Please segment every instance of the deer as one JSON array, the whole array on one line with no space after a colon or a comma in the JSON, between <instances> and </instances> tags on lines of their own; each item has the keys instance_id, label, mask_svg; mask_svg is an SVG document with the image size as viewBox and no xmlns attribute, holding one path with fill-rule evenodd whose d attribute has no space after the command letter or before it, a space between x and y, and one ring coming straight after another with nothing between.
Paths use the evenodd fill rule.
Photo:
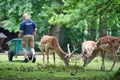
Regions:
<instances>
[{"instance_id":1,"label":"deer","mask_svg":"<svg viewBox=\"0 0 120 80\"><path fill-rule=\"evenodd\" d=\"M39 47L43 55L43 65L45 62L45 53L47 56L47 64L49 64L49 55L52 50L54 63L55 65L55 53L59 54L58 55L65 64L65 65L69 65L69 61L72 55L77 49L73 48L75 49L71 52L69 46L70 45L67 45L68 51L68 53L64 52L60 46L58 40L57 41L56 37L47 35L45 35L41 38Z\"/></svg>"},{"instance_id":2,"label":"deer","mask_svg":"<svg viewBox=\"0 0 120 80\"><path fill-rule=\"evenodd\" d=\"M81 49L82 53L81 52L82 56L89 57L92 53L93 51L96 47L96 42L95 41L91 41L90 40L82 42L82 51Z\"/></svg>"},{"instance_id":3,"label":"deer","mask_svg":"<svg viewBox=\"0 0 120 80\"><path fill-rule=\"evenodd\" d=\"M99 38L97 42L96 43L96 47L93 51L91 55L89 57L85 56L84 57L84 62L83 67L85 67L99 54L101 54L102 62L100 70L105 70L105 62L104 61L106 54L112 54L112 55L114 59L113 63L110 69L110 70L114 70L113 69L116 63L117 59L117 52L119 52L120 48L120 38L112 36L106 36Z\"/></svg>"}]
</instances>

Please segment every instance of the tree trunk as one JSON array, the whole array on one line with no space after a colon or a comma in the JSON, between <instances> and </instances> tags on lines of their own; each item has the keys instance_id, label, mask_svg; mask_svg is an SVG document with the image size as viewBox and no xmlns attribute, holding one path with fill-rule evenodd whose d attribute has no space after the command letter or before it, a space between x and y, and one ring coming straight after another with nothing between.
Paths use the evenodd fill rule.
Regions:
<instances>
[{"instance_id":1,"label":"tree trunk","mask_svg":"<svg viewBox=\"0 0 120 80\"><path fill-rule=\"evenodd\" d=\"M59 42L59 37L60 27L56 26L52 26L54 27L51 27L50 34L51 35L56 37Z\"/></svg>"},{"instance_id":2,"label":"tree trunk","mask_svg":"<svg viewBox=\"0 0 120 80\"><path fill-rule=\"evenodd\" d=\"M51 35L56 37L59 42L59 40L60 28L59 26L55 25L51 27L50 34ZM63 4L62 0L58 0L59 3L62 4Z\"/></svg>"},{"instance_id":3,"label":"tree trunk","mask_svg":"<svg viewBox=\"0 0 120 80\"><path fill-rule=\"evenodd\" d=\"M100 25L99 30L99 37L106 36L107 34L107 20L106 15L102 15L104 16L100 16L100 20L99 27Z\"/></svg>"},{"instance_id":4,"label":"tree trunk","mask_svg":"<svg viewBox=\"0 0 120 80\"><path fill-rule=\"evenodd\" d=\"M65 4L61 1L63 0L59 0L57 1L61 4Z\"/></svg>"},{"instance_id":5,"label":"tree trunk","mask_svg":"<svg viewBox=\"0 0 120 80\"><path fill-rule=\"evenodd\" d=\"M93 18L92 20L92 24L90 32L91 36L91 40L96 40L98 35L97 28L98 30L97 26L98 28L97 22L97 18ZM96 27L93 27L94 26Z\"/></svg>"}]
</instances>

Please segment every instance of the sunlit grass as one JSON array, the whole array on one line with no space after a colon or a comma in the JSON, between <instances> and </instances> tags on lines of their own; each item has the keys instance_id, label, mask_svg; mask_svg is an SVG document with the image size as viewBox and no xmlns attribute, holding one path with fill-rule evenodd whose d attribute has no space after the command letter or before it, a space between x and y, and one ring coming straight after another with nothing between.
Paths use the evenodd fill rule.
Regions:
<instances>
[{"instance_id":1,"label":"sunlit grass","mask_svg":"<svg viewBox=\"0 0 120 80\"><path fill-rule=\"evenodd\" d=\"M16 58L14 57L12 62L9 62L8 60L8 56L6 55L0 55L0 73L1 77L0 78L4 80L16 80L27 79L31 80L35 79L50 80L54 80L52 79L58 80L60 80L56 78L61 78L63 80L68 80L66 79L75 80L83 80L83 79L87 80L91 79L96 80L102 80L100 79L104 78L104 80L109 80L110 77L113 77L114 73L118 70L120 66L119 66L120 64L117 60L117 62L113 70L114 71L109 71L110 68L112 64L112 60L106 60L105 63L106 69L105 71L101 71L99 70L101 65L101 58L99 57L95 58L88 66L84 68L82 67L83 63L84 62L80 59L79 55L73 56L70 61L70 66L65 66L62 60L57 56L56 57L56 65L53 64L53 59L51 54L50 57L50 65L47 65L47 63L43 64L42 57L42 55L37 55L37 58L36 63L32 63L30 60L28 63L24 63L21 61L25 58L23 56L19 56Z\"/></svg>"}]
</instances>

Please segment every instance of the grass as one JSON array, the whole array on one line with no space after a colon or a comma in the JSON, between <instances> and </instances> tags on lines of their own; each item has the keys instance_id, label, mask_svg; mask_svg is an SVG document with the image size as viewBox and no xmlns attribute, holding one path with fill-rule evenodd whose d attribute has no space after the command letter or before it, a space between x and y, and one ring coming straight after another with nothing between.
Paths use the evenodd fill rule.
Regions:
<instances>
[{"instance_id":1,"label":"grass","mask_svg":"<svg viewBox=\"0 0 120 80\"><path fill-rule=\"evenodd\" d=\"M24 57L23 56L19 56L16 58L14 57L12 62L9 62L8 59L7 55L1 54L0 57L0 80L114 80L112 79L116 71L119 69L120 65L119 60L116 64L113 71L109 71L110 68L112 64L112 62L111 60L107 60L105 61L106 65L106 70L104 71L100 71L99 69L101 65L101 58L99 57L95 58L87 67L83 68L82 66L83 62L82 61L77 54L76 56L71 58L70 65L71 66L64 66L64 64L63 63L57 55L56 59L56 65L53 65L53 60L51 55L50 58L50 65L43 64L42 61L42 57L41 55L37 55L37 61L36 63L32 63L30 60L28 63L24 63L20 62L22 61Z\"/></svg>"}]
</instances>

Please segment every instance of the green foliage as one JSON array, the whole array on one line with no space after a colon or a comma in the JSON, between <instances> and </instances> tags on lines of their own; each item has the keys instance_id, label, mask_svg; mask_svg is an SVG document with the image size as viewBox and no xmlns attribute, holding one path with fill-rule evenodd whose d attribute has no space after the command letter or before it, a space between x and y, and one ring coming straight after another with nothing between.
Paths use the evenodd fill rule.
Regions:
<instances>
[{"instance_id":1,"label":"green foliage","mask_svg":"<svg viewBox=\"0 0 120 80\"><path fill-rule=\"evenodd\" d=\"M119 80L120 78L120 67L116 72L114 78L115 80Z\"/></svg>"},{"instance_id":2,"label":"green foliage","mask_svg":"<svg viewBox=\"0 0 120 80\"><path fill-rule=\"evenodd\" d=\"M85 36L88 37L92 37L90 31L90 30L94 30L98 32L100 31L104 31L104 27L107 32L107 30L111 31L115 29L116 33L112 32L112 36L113 35L119 36L120 30L120 14L119 16L120 10L120 1L118 0L76 0L78 1L74 0L3 0L5 1L0 1L0 10L1 14L0 17L0 21L4 23L4 28L9 30L11 32L17 32L19 29L19 25L22 20L22 14L26 12L28 12L32 19L36 22L38 27L38 31L37 38L39 39L42 35L49 34L51 27L55 25L62 27L64 26L69 29L77 29L79 30L74 30L69 32L68 36L72 41L70 42L75 43L76 41L80 41L83 39L76 39L79 38L84 38L84 36L83 36L86 25L87 25L88 31L89 31L87 35ZM94 39L99 37L99 33L97 33L93 35L96 35ZM100 34L102 34L101 32ZM91 38L87 38L89 39Z\"/></svg>"},{"instance_id":3,"label":"green foliage","mask_svg":"<svg viewBox=\"0 0 120 80\"><path fill-rule=\"evenodd\" d=\"M5 0L7 1L2 1L1 5L0 6L2 9L0 11L4 13L0 13L3 15L5 15L1 17L0 20L1 21L4 23L4 28L9 30L11 32L17 32L19 29L19 24L22 19L21 14L22 16L23 12L28 12L26 10L27 8L26 1L22 0L24 1L21 1L17 0L19 1L15 0ZM22 5L24 6L19 6Z\"/></svg>"},{"instance_id":4,"label":"green foliage","mask_svg":"<svg viewBox=\"0 0 120 80\"><path fill-rule=\"evenodd\" d=\"M74 28L69 28L66 32L66 37L70 39L72 46L74 46L79 49L76 51L81 52L81 44L83 41L83 36L82 38L83 34L82 31L84 30L82 30L78 27ZM75 37L75 35L76 35L76 36ZM78 36L79 36L79 37L78 38ZM67 44L66 43L66 45L67 45Z\"/></svg>"},{"instance_id":5,"label":"green foliage","mask_svg":"<svg viewBox=\"0 0 120 80\"><path fill-rule=\"evenodd\" d=\"M44 8L45 5L49 6L49 5L53 7L56 6L55 0L51 1L45 0L46 1L42 0L44 1L39 0L35 1L31 0L20 0L22 1L16 0L6 0L4 1L0 1L0 7L1 7L0 11L4 13L1 13L0 18L0 22L1 20L4 24L4 28L10 30L8 31L17 32L19 29L19 25L22 20L22 16L24 12L25 13L27 12L38 25L38 29L40 27L48 27L48 18L50 18L50 13L51 15L50 11L46 11ZM52 5L51 3L54 1L54 2ZM43 33L45 31L44 29ZM49 28L44 28L47 29Z\"/></svg>"},{"instance_id":6,"label":"green foliage","mask_svg":"<svg viewBox=\"0 0 120 80\"><path fill-rule=\"evenodd\" d=\"M100 20L101 15L102 16L106 16L107 18L107 29L110 30L119 30L119 23L120 25L119 21L120 15L118 14L119 12L118 8L119 4L119 1L107 0L108 1L104 0L86 0L88 1L84 0L75 1L71 0L67 1L68 0L63 0L64 4L62 7L63 7L61 13L57 14L54 14L49 21L50 24L55 24L53 25L57 24L61 26L66 25L66 27L75 28L73 27L80 26L79 28L82 30L83 30L85 25L84 22L85 19L88 25L89 30L96 29L100 29L104 30L102 29L106 26L101 26L101 24L96 20ZM103 22L102 22L103 24L105 23ZM82 24L84 25L81 25Z\"/></svg>"}]
</instances>

